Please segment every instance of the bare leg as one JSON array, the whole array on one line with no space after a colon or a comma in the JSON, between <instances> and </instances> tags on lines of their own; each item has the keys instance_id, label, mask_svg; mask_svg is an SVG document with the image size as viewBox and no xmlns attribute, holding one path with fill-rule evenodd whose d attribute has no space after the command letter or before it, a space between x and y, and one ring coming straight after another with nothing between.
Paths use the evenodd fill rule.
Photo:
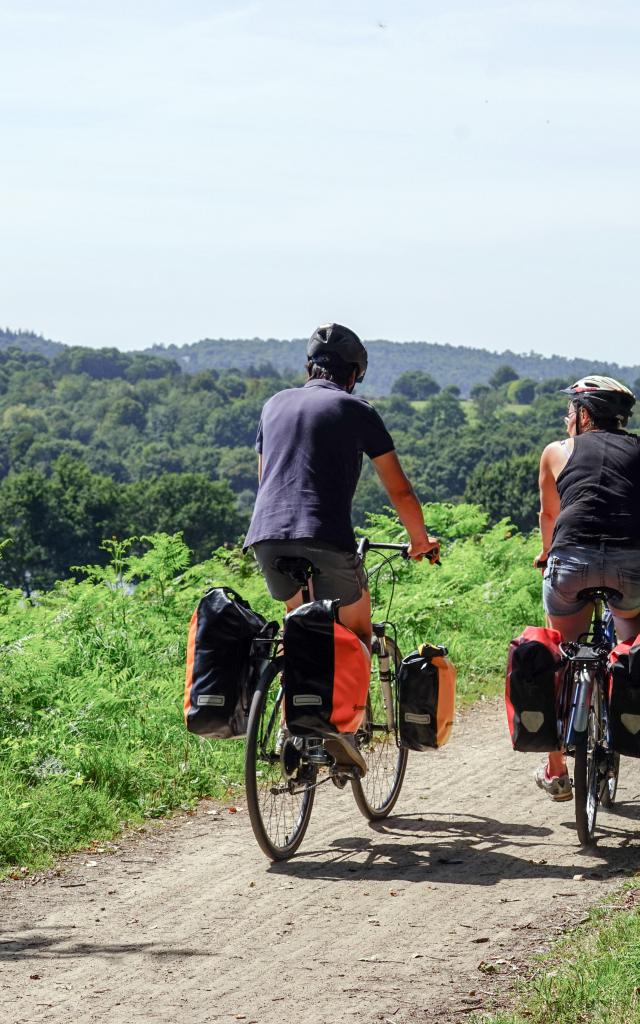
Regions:
<instances>
[{"instance_id":1,"label":"bare leg","mask_svg":"<svg viewBox=\"0 0 640 1024\"><path fill-rule=\"evenodd\" d=\"M620 642L634 638L640 633L640 613L636 612L621 612L620 610L611 608L617 638Z\"/></svg>"},{"instance_id":2,"label":"bare leg","mask_svg":"<svg viewBox=\"0 0 640 1024\"><path fill-rule=\"evenodd\" d=\"M371 635L372 631L371 618L371 604L369 591L365 590L358 601L346 606L340 606L338 610L339 620L342 624L354 632L371 653Z\"/></svg>"},{"instance_id":3,"label":"bare leg","mask_svg":"<svg viewBox=\"0 0 640 1024\"><path fill-rule=\"evenodd\" d=\"M551 627L559 631L564 641L574 641L578 640L579 636L587 632L590 625L593 613L593 605L588 604L585 608L571 615L559 616L548 615L548 619Z\"/></svg>"}]
</instances>

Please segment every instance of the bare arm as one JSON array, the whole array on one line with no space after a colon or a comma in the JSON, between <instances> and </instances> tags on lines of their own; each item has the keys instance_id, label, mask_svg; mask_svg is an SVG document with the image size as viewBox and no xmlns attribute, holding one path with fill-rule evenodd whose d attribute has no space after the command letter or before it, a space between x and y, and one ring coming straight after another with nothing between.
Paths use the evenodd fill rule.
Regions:
<instances>
[{"instance_id":1,"label":"bare arm","mask_svg":"<svg viewBox=\"0 0 640 1024\"><path fill-rule=\"evenodd\" d=\"M410 557L420 559L422 555L432 553L435 558L439 558L439 543L437 539L428 535L426 529L420 503L410 483L403 470L396 452L393 451L372 460L377 473L410 538L409 551Z\"/></svg>"},{"instance_id":2,"label":"bare arm","mask_svg":"<svg viewBox=\"0 0 640 1024\"><path fill-rule=\"evenodd\" d=\"M545 448L541 456L539 473L540 505L539 519L542 543L542 550L535 560L534 564L539 560L546 560L551 545L554 527L560 511L560 498L557 490L556 479L562 467L566 462L566 457L562 448L560 442L554 442Z\"/></svg>"}]
</instances>

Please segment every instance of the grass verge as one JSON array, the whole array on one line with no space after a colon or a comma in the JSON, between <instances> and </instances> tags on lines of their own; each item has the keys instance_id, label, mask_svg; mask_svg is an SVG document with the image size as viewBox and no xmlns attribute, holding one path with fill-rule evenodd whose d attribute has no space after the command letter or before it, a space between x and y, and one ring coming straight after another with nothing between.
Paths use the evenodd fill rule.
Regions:
<instances>
[{"instance_id":1,"label":"grass verge","mask_svg":"<svg viewBox=\"0 0 640 1024\"><path fill-rule=\"evenodd\" d=\"M473 1018L474 1024L637 1024L640 1019L640 888L636 882L614 895L615 902L593 910L588 921L556 944L543 959L540 969L532 979L524 984L518 1008L514 1011L477 1015Z\"/></svg>"}]
</instances>

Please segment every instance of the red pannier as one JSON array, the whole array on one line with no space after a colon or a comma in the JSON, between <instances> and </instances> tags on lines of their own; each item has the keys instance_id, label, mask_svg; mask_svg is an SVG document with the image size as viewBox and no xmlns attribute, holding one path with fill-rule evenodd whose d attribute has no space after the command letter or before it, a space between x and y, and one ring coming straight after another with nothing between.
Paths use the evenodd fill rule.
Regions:
<instances>
[{"instance_id":1,"label":"red pannier","mask_svg":"<svg viewBox=\"0 0 640 1024\"><path fill-rule=\"evenodd\" d=\"M615 646L609 655L610 735L611 745L616 752L627 756L640 757L640 633L639 635Z\"/></svg>"},{"instance_id":2,"label":"red pannier","mask_svg":"<svg viewBox=\"0 0 640 1024\"><path fill-rule=\"evenodd\" d=\"M559 631L547 628L527 626L519 637L510 642L506 680L505 699L508 722L513 748L523 752L547 752L561 749L558 726L558 712L564 672L564 663L559 648L562 638Z\"/></svg>"},{"instance_id":3,"label":"red pannier","mask_svg":"<svg viewBox=\"0 0 640 1024\"><path fill-rule=\"evenodd\" d=\"M364 645L355 634L336 620L336 603L328 600L306 603L286 615L283 634L284 666L285 719L288 729L295 735L331 736L337 733L354 733L360 725L365 711L370 675L370 658Z\"/></svg>"}]
</instances>

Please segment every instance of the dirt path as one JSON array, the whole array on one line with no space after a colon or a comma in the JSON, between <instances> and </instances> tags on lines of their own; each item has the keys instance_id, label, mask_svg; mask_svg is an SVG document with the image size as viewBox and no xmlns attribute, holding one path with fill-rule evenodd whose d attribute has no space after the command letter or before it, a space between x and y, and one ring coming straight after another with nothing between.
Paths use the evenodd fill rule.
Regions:
<instances>
[{"instance_id":1,"label":"dirt path","mask_svg":"<svg viewBox=\"0 0 640 1024\"><path fill-rule=\"evenodd\" d=\"M532 786L531 771L538 759L510 752L503 712L495 705L482 706L462 719L449 746L434 755L413 755L396 816L373 828L357 812L350 791L321 789L304 845L294 861L273 868L254 843L246 814L204 804L196 816L177 819L119 843L117 853L80 854L64 862L57 876L0 885L0 1005L4 1024L47 1022L131 1024L138 1021L183 1024L238 1020L268 1024L299 1020L314 1024L461 1020L521 969L523 959L539 949L562 927L578 921L615 880L637 868L640 833L640 764L623 759L619 814L602 813L599 847L590 857L578 851L570 804L553 804Z\"/></svg>"}]
</instances>

